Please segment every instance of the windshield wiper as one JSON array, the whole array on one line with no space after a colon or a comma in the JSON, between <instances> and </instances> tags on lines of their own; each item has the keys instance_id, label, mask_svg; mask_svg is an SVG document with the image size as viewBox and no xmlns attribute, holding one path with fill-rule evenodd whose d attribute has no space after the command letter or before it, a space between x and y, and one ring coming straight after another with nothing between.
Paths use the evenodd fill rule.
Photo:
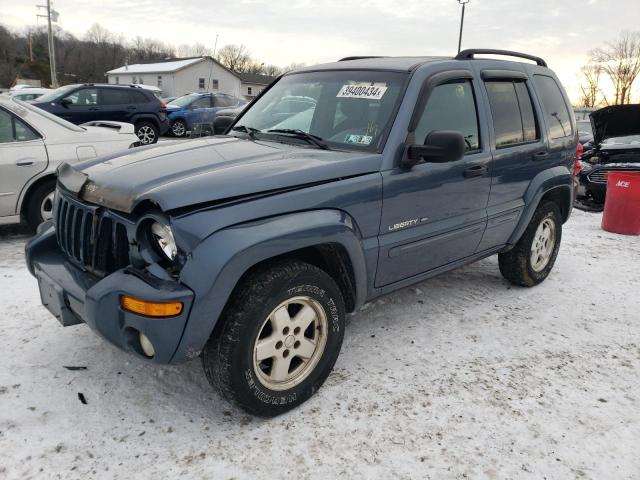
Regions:
<instances>
[{"instance_id":1,"label":"windshield wiper","mask_svg":"<svg viewBox=\"0 0 640 480\"><path fill-rule=\"evenodd\" d=\"M329 146L325 143L321 137L311 134L300 129L272 129L267 131L267 133L288 134L307 141L312 144L322 149L329 149Z\"/></svg>"},{"instance_id":2,"label":"windshield wiper","mask_svg":"<svg viewBox=\"0 0 640 480\"><path fill-rule=\"evenodd\" d=\"M252 127L248 127L244 125L233 126L232 131L239 131L247 133L250 138L252 139L256 139L256 133L260 132L260 130Z\"/></svg>"}]
</instances>

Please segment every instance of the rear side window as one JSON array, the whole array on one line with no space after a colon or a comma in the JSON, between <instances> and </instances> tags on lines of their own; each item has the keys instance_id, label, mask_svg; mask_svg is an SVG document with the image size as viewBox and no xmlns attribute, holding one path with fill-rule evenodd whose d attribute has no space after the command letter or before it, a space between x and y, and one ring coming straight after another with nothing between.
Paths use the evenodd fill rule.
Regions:
<instances>
[{"instance_id":1,"label":"rear side window","mask_svg":"<svg viewBox=\"0 0 640 480\"><path fill-rule=\"evenodd\" d=\"M464 137L467 152L480 149L476 104L471 83L468 79L436 86L429 97L429 98L415 131L415 138L418 143L423 143L430 132L438 130L452 130L461 132Z\"/></svg>"},{"instance_id":2,"label":"rear side window","mask_svg":"<svg viewBox=\"0 0 640 480\"><path fill-rule=\"evenodd\" d=\"M496 148L501 148L533 141L539 138L537 126L531 99L525 82L519 81L493 81L485 83L491 109L496 140Z\"/></svg>"},{"instance_id":3,"label":"rear side window","mask_svg":"<svg viewBox=\"0 0 640 480\"><path fill-rule=\"evenodd\" d=\"M552 77L541 75L535 75L534 80L536 87L542 101L545 113L546 122L548 126L550 138L555 139L571 136L573 134L569 111L559 87Z\"/></svg>"},{"instance_id":4,"label":"rear side window","mask_svg":"<svg viewBox=\"0 0 640 480\"><path fill-rule=\"evenodd\" d=\"M102 105L117 105L126 104L130 103L129 98L129 92L124 89L118 89L115 88L111 89L103 89L101 93L102 93Z\"/></svg>"},{"instance_id":5,"label":"rear side window","mask_svg":"<svg viewBox=\"0 0 640 480\"><path fill-rule=\"evenodd\" d=\"M0 143L19 142L34 140L40 137L32 130L32 129L23 122L9 113L1 109L0 110Z\"/></svg>"},{"instance_id":6,"label":"rear side window","mask_svg":"<svg viewBox=\"0 0 640 480\"><path fill-rule=\"evenodd\" d=\"M138 91L133 90L128 92L129 98L129 102L132 103L139 104L143 103L147 103L148 101L147 97L143 93Z\"/></svg>"}]
</instances>

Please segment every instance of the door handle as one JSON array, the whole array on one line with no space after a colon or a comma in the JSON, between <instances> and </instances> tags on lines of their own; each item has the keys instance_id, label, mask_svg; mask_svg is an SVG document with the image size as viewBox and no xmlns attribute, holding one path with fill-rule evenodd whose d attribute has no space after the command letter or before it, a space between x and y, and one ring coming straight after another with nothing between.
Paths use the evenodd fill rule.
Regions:
<instances>
[{"instance_id":1,"label":"door handle","mask_svg":"<svg viewBox=\"0 0 640 480\"><path fill-rule=\"evenodd\" d=\"M542 160L547 158L549 154L546 150L542 150L544 151L539 151L533 154L533 160L536 161Z\"/></svg>"},{"instance_id":2,"label":"door handle","mask_svg":"<svg viewBox=\"0 0 640 480\"><path fill-rule=\"evenodd\" d=\"M465 178L470 178L484 176L488 171L487 167L484 165L474 165L464 170L464 174L463 174Z\"/></svg>"},{"instance_id":3,"label":"door handle","mask_svg":"<svg viewBox=\"0 0 640 480\"><path fill-rule=\"evenodd\" d=\"M137 108L134 106L128 106L126 109L130 111L135 111Z\"/></svg>"},{"instance_id":4,"label":"door handle","mask_svg":"<svg viewBox=\"0 0 640 480\"><path fill-rule=\"evenodd\" d=\"M34 164L35 162L34 160L28 159L21 159L23 160L18 160L16 163L17 166L30 166Z\"/></svg>"}]
</instances>

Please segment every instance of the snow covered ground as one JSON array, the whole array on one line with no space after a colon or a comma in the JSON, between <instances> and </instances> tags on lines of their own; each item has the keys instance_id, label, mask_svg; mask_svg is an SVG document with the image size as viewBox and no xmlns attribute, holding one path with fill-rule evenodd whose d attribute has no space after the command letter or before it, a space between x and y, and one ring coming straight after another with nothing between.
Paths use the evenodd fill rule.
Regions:
<instances>
[{"instance_id":1,"label":"snow covered ground","mask_svg":"<svg viewBox=\"0 0 640 480\"><path fill-rule=\"evenodd\" d=\"M130 478L249 479L302 478L343 479L552 478L632 479L640 477L640 238L615 235L599 230L601 215L575 211L567 226L555 270L545 283L533 289L514 288L501 278L495 257L392 294L368 305L350 318L340 359L332 375L314 398L293 412L271 420L255 419L229 406L212 392L197 361L167 368L148 364L103 342L84 325L63 329L40 305L35 281L22 263L25 235L0 229L0 387L0 478ZM87 367L70 371L65 366Z\"/></svg>"}]
</instances>

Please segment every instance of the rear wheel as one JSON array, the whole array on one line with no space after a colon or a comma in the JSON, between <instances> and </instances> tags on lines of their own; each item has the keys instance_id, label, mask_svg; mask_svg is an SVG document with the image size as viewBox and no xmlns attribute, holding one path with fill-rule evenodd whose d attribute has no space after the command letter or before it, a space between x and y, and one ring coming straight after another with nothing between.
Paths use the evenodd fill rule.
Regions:
<instances>
[{"instance_id":1,"label":"rear wheel","mask_svg":"<svg viewBox=\"0 0 640 480\"><path fill-rule=\"evenodd\" d=\"M53 219L53 205L55 189L55 179L50 179L45 181L34 189L29 195L25 211L25 215L28 225L35 230L41 222Z\"/></svg>"},{"instance_id":2,"label":"rear wheel","mask_svg":"<svg viewBox=\"0 0 640 480\"><path fill-rule=\"evenodd\" d=\"M306 401L323 383L332 369L340 350L344 328L344 302L339 289L331 277L319 268L306 263L293 261L272 263L253 272L239 285L220 319L222 329L208 341L201 358L209 382L226 398L253 414L268 417L283 413Z\"/></svg>"},{"instance_id":3,"label":"rear wheel","mask_svg":"<svg viewBox=\"0 0 640 480\"><path fill-rule=\"evenodd\" d=\"M539 206L521 238L513 249L498 256L500 270L503 276L511 282L517 285L529 287L534 286L544 281L551 271L555 263L561 242L562 228L561 213L557 204L553 202L546 201Z\"/></svg>"},{"instance_id":4,"label":"rear wheel","mask_svg":"<svg viewBox=\"0 0 640 480\"><path fill-rule=\"evenodd\" d=\"M140 141L143 145L155 144L158 140L159 132L157 127L151 122L144 121L136 124L135 128L135 132L138 137Z\"/></svg>"}]
</instances>

